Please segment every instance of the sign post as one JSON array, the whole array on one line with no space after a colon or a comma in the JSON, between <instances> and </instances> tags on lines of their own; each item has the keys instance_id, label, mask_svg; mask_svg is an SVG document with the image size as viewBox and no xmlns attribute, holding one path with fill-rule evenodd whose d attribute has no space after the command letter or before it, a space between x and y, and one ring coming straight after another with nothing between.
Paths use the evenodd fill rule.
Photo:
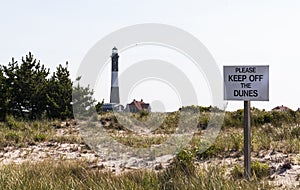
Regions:
<instances>
[{"instance_id":1,"label":"sign post","mask_svg":"<svg viewBox=\"0 0 300 190\"><path fill-rule=\"evenodd\" d=\"M224 66L224 100L244 100L244 175L249 181L251 177L251 125L250 101L269 101L269 66Z\"/></svg>"},{"instance_id":2,"label":"sign post","mask_svg":"<svg viewBox=\"0 0 300 190\"><path fill-rule=\"evenodd\" d=\"M251 127L250 108L250 101L244 101L244 174L247 179L250 180L251 176L251 149L250 145L251 139Z\"/></svg>"}]
</instances>

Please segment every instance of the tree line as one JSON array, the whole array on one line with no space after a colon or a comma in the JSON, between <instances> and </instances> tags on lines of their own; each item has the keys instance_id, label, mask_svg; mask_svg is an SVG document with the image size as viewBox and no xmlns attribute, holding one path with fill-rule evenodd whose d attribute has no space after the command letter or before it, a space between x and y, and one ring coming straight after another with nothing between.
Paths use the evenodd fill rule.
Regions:
<instances>
[{"instance_id":1,"label":"tree line","mask_svg":"<svg viewBox=\"0 0 300 190\"><path fill-rule=\"evenodd\" d=\"M79 85L79 78L75 80L78 84L73 87L73 83L70 77L70 73L68 69L68 62L64 65L60 64L52 74L50 74L50 69L45 67L41 62L34 58L33 54L29 52L30 53L21 59L20 63L13 58L8 64L8 66L0 65L0 121L5 121L6 116L10 115L19 118L26 119L55 118L64 119L73 117L73 108L74 104L85 104L83 109L87 109L96 102L92 97L93 93L90 89ZM76 94L77 100L72 102L72 92ZM81 101L86 99L89 101ZM76 107L82 107L77 105Z\"/></svg>"}]
</instances>

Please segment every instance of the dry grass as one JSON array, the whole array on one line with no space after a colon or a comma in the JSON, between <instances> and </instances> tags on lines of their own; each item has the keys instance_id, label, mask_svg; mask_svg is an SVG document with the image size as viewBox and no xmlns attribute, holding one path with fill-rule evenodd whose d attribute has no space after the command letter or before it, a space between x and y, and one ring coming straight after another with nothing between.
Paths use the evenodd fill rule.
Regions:
<instances>
[{"instance_id":1,"label":"dry grass","mask_svg":"<svg viewBox=\"0 0 300 190\"><path fill-rule=\"evenodd\" d=\"M91 169L88 163L83 161L54 161L46 160L42 162L34 163L29 162L19 165L12 164L0 167L0 189L119 189L272 189L267 184L265 177L265 170L263 165L257 164L255 166L262 177L258 176L254 177L250 183L233 175L225 174L226 170L225 166L221 167L197 167L193 164L195 160L207 160L213 157L217 157L224 158L232 155L239 156L243 155L243 129L239 127L241 120L241 110L234 113L227 114L223 127L212 146L203 153L203 149L207 144L203 137L204 133L199 129L190 142L189 146L182 152L178 156L173 165L161 172L147 171L141 170L124 174L117 176L111 173L96 169ZM11 145L16 146L26 146L30 144L45 141L67 142L74 143L81 143L82 139L73 128L67 126L61 126L61 121L36 121L30 122L20 121L11 118L5 123L0 123L0 148ZM251 144L253 152L257 152L264 150L270 150L279 151L285 153L299 153L300 149L300 132L298 119L294 124L289 117L285 120L289 122L281 122L275 118L276 114L270 113L266 113L261 117L261 112L255 110L255 124L252 128L252 140ZM125 145L135 147L148 147L155 144L160 144L166 140L166 138L176 130L178 119L178 112L168 114L163 123L148 136L141 136L121 126L115 117L110 113L99 116L100 121L105 121L105 128L112 137L119 142ZM204 123L207 122L208 114L201 114L197 121ZM145 121L147 115L137 115L133 116L140 121ZM62 127L68 134L57 135L57 131ZM272 123L266 124L259 124L262 122L273 117ZM235 173L238 177L241 169L237 168ZM157 120L161 119L162 115L157 115Z\"/></svg>"},{"instance_id":2,"label":"dry grass","mask_svg":"<svg viewBox=\"0 0 300 190\"><path fill-rule=\"evenodd\" d=\"M241 179L229 179L224 177L224 169L211 167L209 168L200 168L191 173L191 172L188 173L186 168L178 162L177 164L162 172L158 173L151 171L145 171L141 170L116 176L111 173L89 168L87 163L75 161L43 161L45 162L33 163L26 163L19 165L9 165L0 167L0 189L12 190L13 189L43 189L47 190L56 189L131 189L187 189L226 189L230 190L235 189L238 187L242 189L269 189L265 187L262 182L255 180L249 183Z\"/></svg>"},{"instance_id":3,"label":"dry grass","mask_svg":"<svg viewBox=\"0 0 300 190\"><path fill-rule=\"evenodd\" d=\"M41 142L47 141L73 143L82 143L82 140L78 134L77 130L72 126L69 123L62 125L62 122L57 120L53 121L46 120L34 121L27 121L17 120L9 116L7 122L3 123L4 122L0 123L0 147L12 146L23 147ZM58 129L63 129L68 134L57 134Z\"/></svg>"}]
</instances>

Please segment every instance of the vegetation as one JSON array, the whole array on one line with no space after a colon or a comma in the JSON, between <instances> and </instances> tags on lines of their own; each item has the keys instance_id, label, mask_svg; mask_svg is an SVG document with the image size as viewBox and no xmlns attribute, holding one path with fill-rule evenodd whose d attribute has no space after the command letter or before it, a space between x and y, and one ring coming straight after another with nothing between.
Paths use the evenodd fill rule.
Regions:
<instances>
[{"instance_id":1,"label":"vegetation","mask_svg":"<svg viewBox=\"0 0 300 190\"><path fill-rule=\"evenodd\" d=\"M70 118L73 116L71 101L72 101L72 85L73 85L70 79L70 74L67 68L68 64L68 61L65 68L61 65L57 66L57 71L53 73L52 77L49 79L47 87L47 94L46 94L48 106L47 113L48 111L47 115L52 118L59 118L63 119Z\"/></svg>"},{"instance_id":2,"label":"vegetation","mask_svg":"<svg viewBox=\"0 0 300 190\"><path fill-rule=\"evenodd\" d=\"M111 173L96 169L91 169L87 162L79 161L52 161L46 160L46 161L35 163L26 163L19 165L9 165L0 167L0 188L9 190L14 189L54 189L101 189L105 190L114 189L145 189L149 190L164 189L226 189L230 190L238 187L244 189L271 189L260 182L255 180L250 183L242 179L229 180L225 177L223 168L211 167L204 169L196 169L187 175L186 170L188 166L184 166L178 161L165 171L157 173L153 171L135 171L117 176Z\"/></svg>"},{"instance_id":3,"label":"vegetation","mask_svg":"<svg viewBox=\"0 0 300 190\"><path fill-rule=\"evenodd\" d=\"M20 65L13 57L7 66L0 65L0 121L4 121L7 115L22 119L33 120L45 118L56 119L65 119L73 117L73 111L72 106L82 109L89 110L89 107L94 106L95 101L92 97L93 93L88 87L83 87L79 85L79 79L75 81L78 83L73 87L73 83L70 78L70 74L68 70L68 61L64 67L60 64L53 73L51 77L49 77L50 69L48 69L29 52L29 54L22 58ZM73 99L76 102L72 102L72 93L74 90Z\"/></svg>"},{"instance_id":4,"label":"vegetation","mask_svg":"<svg viewBox=\"0 0 300 190\"><path fill-rule=\"evenodd\" d=\"M254 127L261 127L261 126L266 124L270 124L275 127L280 127L283 125L292 125L296 124L299 125L300 123L300 111L295 111L291 110L287 111L270 111L260 110L256 108L251 108L251 125ZM241 109L233 112L226 112L226 115L225 115L223 127L243 127L243 109L242 111Z\"/></svg>"},{"instance_id":5,"label":"vegetation","mask_svg":"<svg viewBox=\"0 0 300 190\"><path fill-rule=\"evenodd\" d=\"M268 150L287 152L298 153L300 149L300 141L299 137L300 133L299 123L300 119L299 115L299 111L295 112L262 111L252 107L252 138L251 147L253 151ZM139 113L133 114L133 117L141 121L146 121L147 117L151 116L154 123L159 123L160 120L164 120L157 128L152 131L153 134L151 138L134 134L128 129L123 126L118 122L119 116L118 119L114 113L104 113L99 115L99 119L104 126L113 137L119 142L136 147L148 147L152 144L158 144L165 141L168 136L169 135L173 134L177 127L179 116L179 112L168 113L164 118L161 114L156 113L152 113L146 116L142 115ZM234 151L239 155L243 155L243 110L238 110L234 112L226 112L224 122L221 130L213 145L209 149L204 152L202 150L207 144L203 138L201 138L202 132L200 126L197 133L194 136L190 143L191 148L195 154L197 158L201 160L223 155L223 157L227 156ZM206 111L200 114L198 121L201 123L207 124L210 113ZM127 135L118 136L117 131L121 131L125 131ZM128 125L136 125L132 120L128 120ZM202 107L198 107L198 109L206 109ZM277 117L281 118L280 123ZM197 107L193 106L194 110Z\"/></svg>"},{"instance_id":6,"label":"vegetation","mask_svg":"<svg viewBox=\"0 0 300 190\"><path fill-rule=\"evenodd\" d=\"M245 189L272 189L266 181L269 174L269 165L255 161L252 162L251 169L253 176L250 184L243 179L243 169L240 165L236 165L230 173L226 174L228 170L227 166L212 166L204 167L195 165L195 161L204 161L214 158L218 158L222 159L230 156L242 156L243 152L243 129L238 126L232 126L236 119L240 117L240 111L226 113L226 120L230 125L224 124L219 135L216 140L210 148L203 152L202 147L208 143L202 138L203 132L199 127L199 131L195 134L188 147L179 152L170 167L159 172L138 170L140 171L125 173L117 176L105 170L93 169L90 168L90 163L85 161L67 160L52 161L48 160L36 163L26 163L18 165L13 164L0 166L0 189L17 189L25 187L30 189L124 189L234 189L237 187ZM252 148L253 152L257 152L264 150L269 150L293 153L299 153L300 145L297 111L295 114L277 112L279 113L261 111L256 109L252 109L253 114L256 121L262 122L260 126L253 125L252 130ZM82 139L75 135L65 136L57 136L56 129L63 127L68 128L69 124L61 125L61 120L55 120L25 121L21 119L16 119L11 116L6 116L6 122L0 123L0 147L11 146L26 146L46 141L82 143ZM152 144L159 144L165 141L168 137L176 128L178 120L178 111L167 115L164 121L158 128L153 131L154 135L149 137L139 136L127 129L121 127L116 116L112 113L106 113L99 115L98 119L104 123L107 130L117 141L126 145L134 147L148 147ZM280 125L273 126L272 122L276 123L272 117L261 117L258 113L262 113L266 115L272 115L279 114L286 119L282 121ZM138 113L133 116L140 121L145 121L151 114L140 114ZM207 111L200 115L199 122L203 122L207 121L209 112ZM158 119L163 116L155 113L153 116ZM257 118L268 118L268 123L263 123L267 120L261 120Z\"/></svg>"},{"instance_id":7,"label":"vegetation","mask_svg":"<svg viewBox=\"0 0 300 190\"><path fill-rule=\"evenodd\" d=\"M269 166L267 164L261 163L257 161L255 161L251 163L251 175L254 176L259 179L263 178L268 176L270 172L269 171ZM232 171L231 172L232 177L236 179L239 179L244 177L244 169L240 165L236 165Z\"/></svg>"},{"instance_id":8,"label":"vegetation","mask_svg":"<svg viewBox=\"0 0 300 190\"><path fill-rule=\"evenodd\" d=\"M61 125L61 121L57 120L50 121L46 120L36 121L25 121L16 119L11 116L7 118L5 123L0 123L0 151L5 147L10 146L23 147L35 144L39 142L43 142L48 141L57 142L64 143L62 142L75 143L82 143L82 139L76 134L71 131L72 129L67 127L66 125ZM58 135L55 130L62 127L66 128L70 130L70 135Z\"/></svg>"}]
</instances>

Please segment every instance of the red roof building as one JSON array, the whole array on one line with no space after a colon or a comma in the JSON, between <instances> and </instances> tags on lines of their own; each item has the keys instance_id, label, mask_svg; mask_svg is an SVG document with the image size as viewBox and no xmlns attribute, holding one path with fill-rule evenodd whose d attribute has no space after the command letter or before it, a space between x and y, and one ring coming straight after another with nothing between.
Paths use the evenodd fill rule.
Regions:
<instances>
[{"instance_id":1,"label":"red roof building","mask_svg":"<svg viewBox=\"0 0 300 190\"><path fill-rule=\"evenodd\" d=\"M143 100L139 101L136 101L134 98L133 102L132 102L128 104L127 103L126 110L128 112L132 112L134 113L139 112L144 110L145 111L149 111L150 113L151 109L150 104L148 103L143 102Z\"/></svg>"},{"instance_id":2,"label":"red roof building","mask_svg":"<svg viewBox=\"0 0 300 190\"><path fill-rule=\"evenodd\" d=\"M283 106L278 106L272 109L272 111L287 111L291 110L291 109L287 107L282 105Z\"/></svg>"}]
</instances>

